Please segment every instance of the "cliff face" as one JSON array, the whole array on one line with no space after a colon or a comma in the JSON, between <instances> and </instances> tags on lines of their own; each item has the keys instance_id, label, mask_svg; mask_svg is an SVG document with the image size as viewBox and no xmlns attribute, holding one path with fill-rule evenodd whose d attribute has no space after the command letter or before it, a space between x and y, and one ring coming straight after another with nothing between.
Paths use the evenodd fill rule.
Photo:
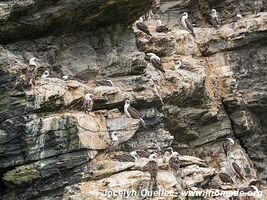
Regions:
<instances>
[{"instance_id":1,"label":"cliff face","mask_svg":"<svg viewBox=\"0 0 267 200\"><path fill-rule=\"evenodd\" d=\"M50 33L60 34L83 28L96 29L100 26L106 26L111 24L120 23L127 24L135 21L138 16L149 10L154 0L147 0L142 2L138 1L112 1L102 0L98 1L88 0L46 0L48 1L40 0L36 1L30 0L16 1L18 0L13 0L9 1L1 1L0 20L1 24L0 33L1 42L5 43L19 39L40 37L42 35L46 35Z\"/></svg>"},{"instance_id":2,"label":"cliff face","mask_svg":"<svg viewBox=\"0 0 267 200\"><path fill-rule=\"evenodd\" d=\"M210 15L211 9L216 8L217 11L220 11L220 21L224 24L228 23L233 22L237 14L248 15L252 13L254 9L255 0L241 0L237 1L227 0L218 1L210 0L205 1L201 0L180 0L176 1L168 0L161 0L161 8L163 12L163 17L171 23L176 23L177 19L182 12L186 11L191 17L192 22L198 26L205 27L211 27L210 19ZM267 9L267 2L262 0L262 11Z\"/></svg>"},{"instance_id":3,"label":"cliff face","mask_svg":"<svg viewBox=\"0 0 267 200\"><path fill-rule=\"evenodd\" d=\"M149 188L149 176L146 165L148 158L143 158L137 163L120 161L111 159L125 152L141 149L150 152L172 146L184 155L180 157L181 163L180 179L174 176L168 168L165 160L160 157L159 187L168 191L175 190L174 185L179 181L183 188L198 186L204 187L210 180L217 181L217 173L220 167L228 165L221 147L222 138L230 136L237 142L232 152L239 164L248 168L250 172L245 175L245 181L240 180L232 174L236 185L246 186L251 178L260 178L264 186L267 181L266 156L267 152L266 123L266 64L267 14L262 12L260 17L254 17L250 8L251 2L243 2L237 7L233 1L222 1L218 5L211 1L161 1L162 13L145 22L154 36L150 37L128 26L152 7L154 1L69 1L4 1L0 3L0 39L2 43L0 51L0 166L0 199L52 199L73 198L106 199L105 191L115 191L121 189L139 191L143 188ZM196 22L196 39L180 28L178 19L181 13L189 8L192 20ZM25 71L31 57L41 58L35 85L31 88L25 80ZM146 129L140 125L139 120L127 118L122 110L125 99L130 99L132 106L139 110L147 125ZM153 52L160 56L166 72L165 77L144 60L144 52ZM223 26L217 30L208 25L206 11L215 6L222 15ZM119 142L118 151L109 156L105 156L105 152L112 142L109 134L115 131L119 134ZM82 107L85 93L92 93L94 102L93 111L89 114L84 113ZM154 32L157 16L172 27L172 31L166 34ZM115 87L96 86L93 81L104 78L113 80ZM246 15L235 23L230 20L236 8ZM41 80L40 76L48 68L51 74L50 78ZM184 65L176 71L174 68L176 60L181 60ZM69 75L75 77L63 80L62 75Z\"/></svg>"}]
</instances>

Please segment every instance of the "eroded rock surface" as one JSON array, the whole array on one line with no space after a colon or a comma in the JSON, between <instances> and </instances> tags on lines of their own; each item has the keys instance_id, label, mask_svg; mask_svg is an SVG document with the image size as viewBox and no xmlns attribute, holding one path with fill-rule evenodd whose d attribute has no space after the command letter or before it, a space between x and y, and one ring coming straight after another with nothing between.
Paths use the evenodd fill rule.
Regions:
<instances>
[{"instance_id":1,"label":"eroded rock surface","mask_svg":"<svg viewBox=\"0 0 267 200\"><path fill-rule=\"evenodd\" d=\"M159 166L158 183L157 190L165 190L174 194L164 199L183 198L177 193L181 190L196 190L211 189L211 183L221 183L217 175L221 167L226 167L233 179L236 188L247 186L252 178L261 180L260 189L264 190L267 180L266 157L266 52L267 14L263 12L258 18L251 14L250 2L231 2L226 0L219 3L203 1L162 1L159 12L146 22L153 36L149 37L135 28L126 27L152 7L153 1L140 1L4 1L0 3L0 41L5 42L0 47L0 179L0 199L107 199L107 192L126 190L137 192L132 199L142 199L141 190L151 191L150 177L147 168L148 157L142 157L136 162L124 162L112 158L136 150L142 150L148 154L157 151ZM222 140L227 137L232 137L236 143L231 152L242 169L245 180L240 180L234 172L222 148ZM38 73L35 85L31 88L25 78L25 70L31 57L40 57ZM189 15L195 23L196 39L178 26L178 16L190 7ZM168 167L169 155L163 156L165 149L171 146L180 153L180 169L174 174ZM130 99L132 106L138 109L148 127L142 127L139 120L129 118L124 114L123 107L125 99ZM219 12L224 25L217 30L207 24L207 10L215 6ZM166 73L165 77L149 63L143 60L146 52L153 52L160 56ZM93 94L93 111L86 115L82 108L84 97L88 93ZM173 29L166 34L154 32L158 16ZM115 131L118 135L119 143L114 152L106 152L112 142L111 134ZM95 81L99 79L111 79L115 87L96 86ZM232 16L240 12L244 15L242 20L232 21ZM51 76L45 79L39 78L46 68L50 71ZM179 59L184 65L175 71L175 63ZM122 199L111 194L110 199ZM70 75L67 80L62 79L66 75ZM229 186L222 188L228 190Z\"/></svg>"},{"instance_id":2,"label":"eroded rock surface","mask_svg":"<svg viewBox=\"0 0 267 200\"><path fill-rule=\"evenodd\" d=\"M116 23L127 24L133 22L137 17L150 9L153 3L153 0L138 1L121 1L117 0L112 2L104 0L99 2L87 0L62 0L50 1L43 0L39 1L27 0L20 1L14 0L9 1L2 1L0 5L0 24L1 22L0 34L1 42L13 41L19 39L37 37L41 35L46 35L52 33L62 33L80 29L83 28L91 28L96 29L99 25L103 26Z\"/></svg>"}]
</instances>

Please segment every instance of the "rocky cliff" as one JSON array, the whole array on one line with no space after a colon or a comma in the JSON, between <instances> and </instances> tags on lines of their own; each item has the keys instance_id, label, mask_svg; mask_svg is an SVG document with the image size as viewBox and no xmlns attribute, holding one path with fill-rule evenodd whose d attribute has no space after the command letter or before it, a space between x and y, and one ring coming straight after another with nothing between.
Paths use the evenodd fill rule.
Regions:
<instances>
[{"instance_id":1,"label":"rocky cliff","mask_svg":"<svg viewBox=\"0 0 267 200\"><path fill-rule=\"evenodd\" d=\"M225 0L221 1L185 0L180 1L162 0L159 11L146 22L153 36L148 36L136 29L133 22L152 8L155 2L151 0L111 1L67 0L55 1L13 1L0 1L0 88L1 92L0 105L0 199L123 199L128 197L115 196L112 192L120 190L139 191L150 186L146 163L148 159L143 157L137 162L126 162L119 159L124 153L139 149L148 153L157 151L159 156L158 190L171 191L176 195L164 199L184 199L175 193L178 189L209 188L212 182L220 182L217 175L221 167L229 167L228 161L222 150L222 141L227 137L233 138L236 143L231 152L242 169L245 179L241 180L231 171L236 188L246 186L252 178L260 180L260 188L263 192L267 181L266 155L267 151L266 121L267 101L266 73L267 13L263 12L256 18L252 13L253 0L237 2ZM182 154L180 158L181 166L178 177L169 170L162 150L170 146ZM26 80L25 73L30 57L36 57L40 59L36 81L32 88ZM141 114L147 125L143 128L137 119L128 118L124 113L123 106L127 98ZM195 24L196 39L180 27L179 18L183 11L188 11L191 19ZM151 64L143 60L146 52L152 52L160 56L166 72L165 76L153 68ZM217 30L209 24L209 10L214 7L218 10L223 25ZM88 114L83 111L84 96L88 93L93 94L94 109ZM167 34L154 32L158 17L173 30ZM118 135L119 144L115 152L105 155L112 142L111 133L115 131ZM97 86L94 82L100 79L111 79L115 87ZM44 79L40 77L45 70L50 70L50 77ZM175 70L175 63L179 59L184 65ZM242 13L243 19L233 20L237 13ZM141 195L132 195L132 199L142 199ZM64 75L69 75L69 80L62 79Z\"/></svg>"}]
</instances>

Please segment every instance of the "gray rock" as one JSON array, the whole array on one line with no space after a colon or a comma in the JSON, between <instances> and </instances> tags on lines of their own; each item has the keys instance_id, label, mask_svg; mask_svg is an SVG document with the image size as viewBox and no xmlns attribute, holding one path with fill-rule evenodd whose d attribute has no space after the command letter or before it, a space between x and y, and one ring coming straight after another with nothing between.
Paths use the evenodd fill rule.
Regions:
<instances>
[{"instance_id":1,"label":"gray rock","mask_svg":"<svg viewBox=\"0 0 267 200\"><path fill-rule=\"evenodd\" d=\"M7 1L1 2L0 17L1 23L0 34L1 42L6 42L26 38L40 37L41 35L45 35L53 33L63 33L69 31L74 31L78 29L85 28L96 29L100 25L104 26L110 24L122 23L127 24L132 22L145 12L149 10L153 2L152 0L141 1L129 1L125 3L118 1L114 1L112 4L104 3L100 5L88 0L80 1L71 0L71 1L64 0L55 2L51 1L40 1L36 2L31 0L19 1L14 0L6 2Z\"/></svg>"},{"instance_id":2,"label":"gray rock","mask_svg":"<svg viewBox=\"0 0 267 200\"><path fill-rule=\"evenodd\" d=\"M253 15L247 15L251 10L250 2L235 2L226 0L216 3L199 0L197 4L192 1L162 1L160 11L154 17L160 16L165 24L171 25L178 22L178 15L190 7L190 18L199 26L194 28L197 36L195 40L185 31L174 25L172 31L166 34L155 33L155 20L145 21L153 36L151 37L127 26L151 8L152 1L115 1L109 2L71 1L2 1L0 8L0 40L6 44L0 47L0 178L0 199L63 199L74 199L98 191L96 199L105 199L103 191L112 187L119 190L123 187L137 191L141 188L149 188L149 175L147 171L147 158L142 157L138 163L113 161L105 152L112 142L109 134L116 130L119 139L117 151L122 154L126 151L143 150L149 153L157 151L159 164L159 188L174 190L182 187L200 190L209 187L209 182L221 183L216 175L223 165L230 170L236 186L246 186L251 178L259 178L266 184L266 77L266 12L255 18ZM240 181L235 175L222 148L222 140L227 137L232 137L236 143L230 153L237 157L237 164L247 166L241 169L247 179ZM163 157L165 148L171 146L180 153L181 167L176 175L168 169L167 156ZM29 58L34 57L41 58L35 84L32 88L24 77ZM138 119L127 118L122 108L126 99L131 100L131 105L139 111L148 127L141 127ZM153 52L159 55L166 72L165 76L153 68L150 63L144 61L144 52ZM223 27L215 30L206 24L211 6L215 6L222 17ZM85 114L82 107L84 95L92 92L94 104L92 112ZM96 86L94 81L100 79L112 79L114 87ZM242 12L243 18L231 24L235 9ZM45 69L50 69L51 77L42 80L40 76ZM184 66L174 71L175 61L181 60ZM70 75L68 80L61 80L63 75Z\"/></svg>"}]
</instances>

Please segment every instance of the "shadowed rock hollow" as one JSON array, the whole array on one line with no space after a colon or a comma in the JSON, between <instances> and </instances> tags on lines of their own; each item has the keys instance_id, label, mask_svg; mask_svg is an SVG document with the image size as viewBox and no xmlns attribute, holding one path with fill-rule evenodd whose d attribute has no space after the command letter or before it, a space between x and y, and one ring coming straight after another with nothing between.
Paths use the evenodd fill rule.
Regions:
<instances>
[{"instance_id":1,"label":"shadowed rock hollow","mask_svg":"<svg viewBox=\"0 0 267 200\"><path fill-rule=\"evenodd\" d=\"M102 0L98 1L86 0L48 0L46 1L42 0L38 1L28 0L20 1L14 0L12 1L2 1L0 5L0 24L1 22L0 35L1 41L5 43L9 41L26 38L31 38L52 33L62 34L63 32L67 32L83 28L96 29L100 26L107 26L111 24L120 23L127 25L132 22L145 12L149 10L154 0L139 1L135 0L131 1L126 1L118 0L112 1Z\"/></svg>"},{"instance_id":2,"label":"shadowed rock hollow","mask_svg":"<svg viewBox=\"0 0 267 200\"><path fill-rule=\"evenodd\" d=\"M152 8L155 2L151 0L135 1L88 1L30 1L1 1L0 6L0 145L0 199L107 199L106 191L130 190L138 193L132 199L140 199L139 193L143 189L150 190L151 185L147 167L148 155L152 152L157 152L159 157L158 190L165 190L174 193L169 199L184 199L175 192L186 189L200 190L210 188L213 182L221 183L217 175L221 167L226 167L230 172L236 188L245 187L252 178L261 180L260 189L264 191L267 182L266 105L266 64L267 14L263 11L258 18L252 14L251 6L254 2L240 1L238 7L234 1L161 1L160 10L146 22L153 36L148 36L129 25ZM233 171L222 149L222 140L227 137L232 137L237 143L230 152L242 168L244 180L240 180ZM181 166L176 175L168 168L168 156L162 156L163 150L171 146L181 153L179 157ZM25 79L25 73L30 57L38 57L40 61L35 85L31 88ZM139 120L129 118L124 114L123 107L125 99L131 100L131 105L139 111L147 124L146 128L142 127ZM180 27L179 18L183 11L188 11L192 21L196 23L195 31L196 39ZM152 52L161 57L166 76L154 69L152 65L143 59L146 52ZM216 7L224 24L218 29L211 28L206 10ZM130 152L134 150L144 150L146 157L141 156L138 162L125 162L124 152ZM94 109L88 114L84 113L82 105L86 93L93 93ZM156 21L158 17L173 30L167 34L155 32ZM115 131L118 135L119 143L116 151L105 155L112 142L111 134ZM95 81L101 79L111 79L115 87L96 86ZM49 70L51 75L45 79L39 78L45 70ZM243 18L236 21L232 20L236 13L243 13ZM176 60L181 60L184 65L175 71ZM70 79L62 80L64 75L69 75ZM114 195L110 199L122 199ZM229 189L228 185L221 189Z\"/></svg>"}]
</instances>

